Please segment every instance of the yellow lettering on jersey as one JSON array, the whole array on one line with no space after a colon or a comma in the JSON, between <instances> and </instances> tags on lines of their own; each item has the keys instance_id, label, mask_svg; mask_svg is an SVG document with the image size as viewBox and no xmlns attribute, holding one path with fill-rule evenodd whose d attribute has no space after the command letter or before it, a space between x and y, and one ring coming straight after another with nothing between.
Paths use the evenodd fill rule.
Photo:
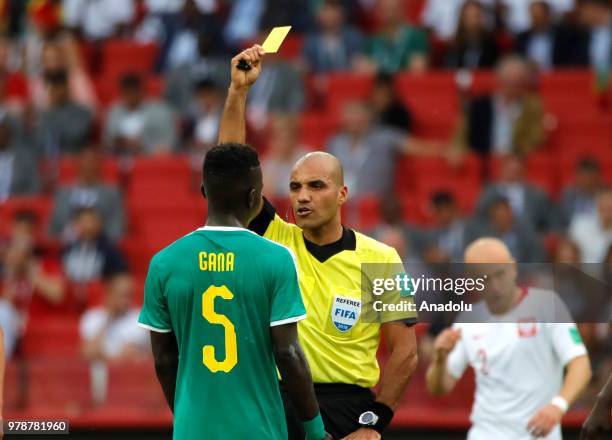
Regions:
<instances>
[{"instance_id":1,"label":"yellow lettering on jersey","mask_svg":"<svg viewBox=\"0 0 612 440\"><path fill-rule=\"evenodd\" d=\"M212 271L219 272L234 271L234 253L230 252L226 253L208 253L203 251L199 253L199 267L201 271Z\"/></svg>"}]
</instances>

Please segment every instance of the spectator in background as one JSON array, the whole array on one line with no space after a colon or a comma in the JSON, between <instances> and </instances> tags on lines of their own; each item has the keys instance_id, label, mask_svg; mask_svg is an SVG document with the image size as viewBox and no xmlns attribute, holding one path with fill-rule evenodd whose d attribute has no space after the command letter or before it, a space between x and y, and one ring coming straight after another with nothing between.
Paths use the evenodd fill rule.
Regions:
<instances>
[{"instance_id":1,"label":"spectator in background","mask_svg":"<svg viewBox=\"0 0 612 440\"><path fill-rule=\"evenodd\" d=\"M27 81L20 68L20 64L15 52L20 48L9 39L5 37L0 37L0 101L2 109L8 112L15 117L21 116L24 112L29 97Z\"/></svg>"},{"instance_id":2,"label":"spectator in background","mask_svg":"<svg viewBox=\"0 0 612 440\"><path fill-rule=\"evenodd\" d=\"M241 47L249 42L254 40L259 32L261 20L266 4L260 0L237 0L232 3L231 10L224 31L224 36L228 45L232 47Z\"/></svg>"},{"instance_id":3,"label":"spectator in background","mask_svg":"<svg viewBox=\"0 0 612 440\"><path fill-rule=\"evenodd\" d=\"M6 235L0 236L0 260L3 256L4 252L11 244L18 243L24 243L29 246L36 246L39 224L38 217L35 212L27 209L23 209L18 211L14 214ZM0 263L0 273L2 273L2 267Z\"/></svg>"},{"instance_id":4,"label":"spectator in background","mask_svg":"<svg viewBox=\"0 0 612 440\"><path fill-rule=\"evenodd\" d=\"M477 220L468 227L466 243L469 243L479 238L486 237L493 237L501 239L508 247L515 260L519 263L541 263L546 262L546 255L542 242L531 226L515 216L511 202L504 195L499 195L488 204L487 217L484 222Z\"/></svg>"},{"instance_id":5,"label":"spectator in background","mask_svg":"<svg viewBox=\"0 0 612 440\"><path fill-rule=\"evenodd\" d=\"M473 69L490 68L494 66L497 60L498 54L498 50L495 38L493 34L488 28L486 22L486 18L484 6L477 0L468 0L464 4L460 12L458 29L453 38L446 56L446 67L455 69L460 68Z\"/></svg>"},{"instance_id":6,"label":"spectator in background","mask_svg":"<svg viewBox=\"0 0 612 440\"><path fill-rule=\"evenodd\" d=\"M380 224L371 232L371 236L380 241L396 249L402 260L406 264L419 262L419 255L422 244L419 240L420 236L415 228L407 224L403 219L402 206L398 198L393 195L380 199Z\"/></svg>"},{"instance_id":7,"label":"spectator in background","mask_svg":"<svg viewBox=\"0 0 612 440\"><path fill-rule=\"evenodd\" d=\"M465 238L466 222L461 216L460 212L453 194L445 191L434 193L431 199L431 204L433 215L433 227L425 233L426 246L431 253L431 248L435 248L439 254L443 255L445 260L451 262L462 262L463 256L463 252L467 243Z\"/></svg>"},{"instance_id":8,"label":"spectator in background","mask_svg":"<svg viewBox=\"0 0 612 440\"><path fill-rule=\"evenodd\" d=\"M146 356L148 349L148 335L147 331L137 326L139 309L134 306L134 299L135 291L133 278L126 274L118 274L108 280L106 296L104 305L86 311L80 321L80 332L83 356L90 361L120 361L142 358Z\"/></svg>"},{"instance_id":9,"label":"spectator in background","mask_svg":"<svg viewBox=\"0 0 612 440\"><path fill-rule=\"evenodd\" d=\"M369 100L369 105L373 112L376 122L381 125L386 126L407 132L410 132L412 127L412 116L410 111L400 99L394 85L394 81L393 76L385 74L379 74L375 80Z\"/></svg>"},{"instance_id":10,"label":"spectator in background","mask_svg":"<svg viewBox=\"0 0 612 440\"><path fill-rule=\"evenodd\" d=\"M120 35L134 18L135 14L135 5L133 0L62 0L62 6L64 22L66 26L80 34L88 40L93 41L99 41L111 38Z\"/></svg>"},{"instance_id":11,"label":"spectator in background","mask_svg":"<svg viewBox=\"0 0 612 440\"><path fill-rule=\"evenodd\" d=\"M348 102L344 109L342 117L342 131L331 139L326 149L339 159L344 168L345 183L351 190L352 197L356 198L367 194L380 195L386 194L392 189L393 177L398 155L406 154L429 155L440 155L443 150L441 146L434 142L430 142L408 136L403 132L373 124L371 110L366 104L359 102Z\"/></svg>"},{"instance_id":12,"label":"spectator in background","mask_svg":"<svg viewBox=\"0 0 612 440\"><path fill-rule=\"evenodd\" d=\"M596 211L596 194L602 189L603 185L600 164L595 158L584 158L577 163L575 174L575 179L573 184L564 188L560 201L561 214L563 227L567 227L575 217L584 214L594 214Z\"/></svg>"},{"instance_id":13,"label":"spectator in background","mask_svg":"<svg viewBox=\"0 0 612 440\"><path fill-rule=\"evenodd\" d=\"M535 150L544 142L545 134L543 121L544 113L541 100L537 94L533 92L533 73L528 64L521 58L512 56L502 59L497 68L497 82L494 94L473 99L466 106L457 128L453 142L457 150L462 151L469 149L483 155L491 154L516 154L525 155Z\"/></svg>"},{"instance_id":14,"label":"spectator in background","mask_svg":"<svg viewBox=\"0 0 612 440\"><path fill-rule=\"evenodd\" d=\"M302 110L305 100L304 82L302 76L292 64L282 59L276 54L266 54L265 61L265 67L250 92L247 104L247 119L252 128L259 132L263 130L268 122L268 115L274 113L297 113ZM259 37L261 42L267 35L266 31Z\"/></svg>"},{"instance_id":15,"label":"spectator in background","mask_svg":"<svg viewBox=\"0 0 612 440\"><path fill-rule=\"evenodd\" d=\"M516 35L529 29L531 22L530 12L529 8L533 0L499 0L501 7L503 20L507 28L512 33ZM560 20L564 14L571 12L575 6L575 0L546 0L553 12L555 21Z\"/></svg>"},{"instance_id":16,"label":"spectator in background","mask_svg":"<svg viewBox=\"0 0 612 440\"><path fill-rule=\"evenodd\" d=\"M49 108L51 99L49 95L50 90L46 81L47 76L56 74L60 72L66 72L68 85L69 95L74 102L93 111L97 108L98 103L94 86L89 76L79 51L78 42L73 38L67 35L62 35L42 43L40 54L40 65L29 65L28 69L30 73L29 86L34 107L40 110Z\"/></svg>"},{"instance_id":17,"label":"spectator in background","mask_svg":"<svg viewBox=\"0 0 612 440\"><path fill-rule=\"evenodd\" d=\"M554 23L550 3L545 0L535 0L528 6L531 18L531 25L529 29L519 34L516 40L517 51L523 56L538 66L542 70L549 70L555 67L580 66L588 64L588 55L585 44L581 44L581 39L578 31L567 26Z\"/></svg>"},{"instance_id":18,"label":"spectator in background","mask_svg":"<svg viewBox=\"0 0 612 440\"><path fill-rule=\"evenodd\" d=\"M592 68L598 72L607 74L612 66L612 7L608 0L583 0L580 4L580 18L586 27L589 34L588 41L588 47L589 61Z\"/></svg>"},{"instance_id":19,"label":"spectator in background","mask_svg":"<svg viewBox=\"0 0 612 440\"><path fill-rule=\"evenodd\" d=\"M34 152L19 143L13 134L14 128L10 125L7 114L0 113L0 203L4 202L10 197L17 195L22 195L35 194L39 189L39 178L37 170L38 166Z\"/></svg>"},{"instance_id":20,"label":"spectator in background","mask_svg":"<svg viewBox=\"0 0 612 440\"><path fill-rule=\"evenodd\" d=\"M526 179L523 159L517 156L506 156L501 161L499 181L485 187L478 201L476 211L477 215L484 219L489 214L491 205L502 196L511 204L514 215L524 223L538 232L548 232L555 226L553 219L554 215L550 199L543 191L529 183Z\"/></svg>"},{"instance_id":21,"label":"spectator in background","mask_svg":"<svg viewBox=\"0 0 612 440\"><path fill-rule=\"evenodd\" d=\"M582 214L575 216L570 225L569 230L569 235L580 247L583 263L603 263L609 248L612 244L612 189L606 188L598 193L596 200L596 213Z\"/></svg>"},{"instance_id":22,"label":"spectator in background","mask_svg":"<svg viewBox=\"0 0 612 440\"><path fill-rule=\"evenodd\" d=\"M432 31L436 38L446 41L450 41L457 32L462 9L466 0L426 0L422 15L422 21L425 26ZM485 10L486 14L485 20L487 24L487 29L491 30L493 23L493 17L494 7L497 0L478 0Z\"/></svg>"},{"instance_id":23,"label":"spectator in background","mask_svg":"<svg viewBox=\"0 0 612 440\"><path fill-rule=\"evenodd\" d=\"M298 116L294 114L274 114L271 118L271 130L270 147L262 161L262 167L264 179L264 189L267 196L279 198L287 198L289 195L289 184L293 165L302 157L306 154L307 149L299 144Z\"/></svg>"},{"instance_id":24,"label":"spectator in background","mask_svg":"<svg viewBox=\"0 0 612 440\"><path fill-rule=\"evenodd\" d=\"M199 45L202 38L206 38L210 43L211 48L217 53L223 53L225 48L218 16L208 7L203 7L202 1L190 0L185 0L181 9L180 14L172 16L167 31L166 43L162 49L164 60L164 68L172 70L181 66L191 64L198 61L200 53Z\"/></svg>"},{"instance_id":25,"label":"spectator in background","mask_svg":"<svg viewBox=\"0 0 612 440\"><path fill-rule=\"evenodd\" d=\"M58 189L54 198L54 204L50 222L50 234L55 237L63 236L66 241L75 236L70 223L75 211L81 208L88 207L94 208L102 216L105 235L111 240L115 242L122 237L124 229L124 214L121 193L115 185L105 184L100 177L101 156L99 152L93 149L86 149L77 156L77 178L75 183Z\"/></svg>"},{"instance_id":26,"label":"spectator in background","mask_svg":"<svg viewBox=\"0 0 612 440\"><path fill-rule=\"evenodd\" d=\"M88 109L73 101L68 86L68 76L66 70L59 70L45 73L45 81L49 94L49 106L38 115L35 131L36 142L39 150L48 158L56 157L62 154L74 154L82 150L90 141L93 129L93 115Z\"/></svg>"},{"instance_id":27,"label":"spectator in background","mask_svg":"<svg viewBox=\"0 0 612 440\"><path fill-rule=\"evenodd\" d=\"M191 150L197 157L198 166L201 166L204 155L209 149L217 145L219 125L224 103L224 93L212 80L205 79L198 82L195 87L195 91L191 110L186 116L186 137Z\"/></svg>"},{"instance_id":28,"label":"spectator in background","mask_svg":"<svg viewBox=\"0 0 612 440\"><path fill-rule=\"evenodd\" d=\"M173 108L178 114L185 114L189 112L192 101L192 97L198 82L206 80L210 80L224 90L229 86L228 81L230 74L229 68L230 64L227 55L223 54L216 54L212 46L213 42L210 38L204 35L200 35L198 42L198 57L193 63L181 65L174 68L167 72L166 79L166 89L164 93L165 99Z\"/></svg>"},{"instance_id":29,"label":"spectator in background","mask_svg":"<svg viewBox=\"0 0 612 440\"><path fill-rule=\"evenodd\" d=\"M318 29L306 37L303 50L303 57L309 69L314 73L327 73L337 71L349 71L356 65L361 56L363 39L359 32L345 23L344 10L341 0L324 0L317 12Z\"/></svg>"},{"instance_id":30,"label":"spectator in background","mask_svg":"<svg viewBox=\"0 0 612 440\"><path fill-rule=\"evenodd\" d=\"M104 143L107 148L119 154L130 155L168 153L176 147L177 140L176 125L172 111L165 103L146 99L144 94L142 78L136 74L126 74L120 80L120 99L111 109L108 115L104 130Z\"/></svg>"},{"instance_id":31,"label":"spectator in background","mask_svg":"<svg viewBox=\"0 0 612 440\"><path fill-rule=\"evenodd\" d=\"M118 249L105 237L102 225L102 219L97 211L93 208L82 208L75 211L71 228L74 233L74 237L63 250L63 262L64 272L70 281L78 283L85 283L109 277L117 273L127 272L127 267L123 257Z\"/></svg>"},{"instance_id":32,"label":"spectator in background","mask_svg":"<svg viewBox=\"0 0 612 440\"><path fill-rule=\"evenodd\" d=\"M427 69L429 48L427 38L424 31L405 22L405 2L401 0L379 0L377 12L379 16L381 25L379 32L370 38L366 45L365 53L370 59L370 65L364 68L392 74L402 70L423 71Z\"/></svg>"},{"instance_id":33,"label":"spectator in background","mask_svg":"<svg viewBox=\"0 0 612 440\"><path fill-rule=\"evenodd\" d=\"M18 320L20 324L20 332L25 328L32 300L36 296L51 304L58 304L64 299L65 287L64 282L57 269L47 262L39 259L34 252L34 244L23 241L16 241L11 243L3 254L2 269L2 278L0 278L0 299L5 301L12 305L13 310L18 313L10 319Z\"/></svg>"}]
</instances>

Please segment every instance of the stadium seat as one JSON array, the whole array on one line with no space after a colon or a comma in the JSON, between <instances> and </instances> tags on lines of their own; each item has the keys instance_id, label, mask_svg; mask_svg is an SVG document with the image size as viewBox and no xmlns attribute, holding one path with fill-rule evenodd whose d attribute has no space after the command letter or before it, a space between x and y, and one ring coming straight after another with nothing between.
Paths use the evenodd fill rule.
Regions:
<instances>
[{"instance_id":1,"label":"stadium seat","mask_svg":"<svg viewBox=\"0 0 612 440\"><path fill-rule=\"evenodd\" d=\"M557 196L559 188L558 175L555 159L555 155L546 151L534 152L525 159L525 164L526 180L543 190L550 196L554 198ZM489 160L489 174L492 180L497 181L499 177L502 160L498 157L491 157Z\"/></svg>"},{"instance_id":2,"label":"stadium seat","mask_svg":"<svg viewBox=\"0 0 612 440\"><path fill-rule=\"evenodd\" d=\"M350 101L366 99L370 93L372 88L374 77L367 75L360 75L344 73L337 73L328 75L327 80L326 107L329 113L336 116L341 114L341 111L344 104Z\"/></svg>"},{"instance_id":3,"label":"stadium seat","mask_svg":"<svg viewBox=\"0 0 612 440\"><path fill-rule=\"evenodd\" d=\"M28 356L36 357L61 356L74 356L78 354L80 344L79 339L78 325L79 325L78 317L71 317L65 314L62 316L44 317L40 316L35 319L30 319L26 328L23 344L24 353Z\"/></svg>"},{"instance_id":4,"label":"stadium seat","mask_svg":"<svg viewBox=\"0 0 612 440\"><path fill-rule=\"evenodd\" d=\"M406 16L406 20L410 23L416 25L420 25L422 21L421 19L426 2L426 0L413 0L405 3L407 3L405 10Z\"/></svg>"},{"instance_id":5,"label":"stadium seat","mask_svg":"<svg viewBox=\"0 0 612 440\"><path fill-rule=\"evenodd\" d=\"M301 34L290 33L283 42L282 46L279 50L278 54L280 58L288 60L295 60L301 56L302 50L304 43L304 38Z\"/></svg>"},{"instance_id":6,"label":"stadium seat","mask_svg":"<svg viewBox=\"0 0 612 440\"><path fill-rule=\"evenodd\" d=\"M300 138L300 142L303 147L315 150L324 150L331 136L334 134L338 124L333 118L327 117L324 113L316 112L310 112L301 114L299 124Z\"/></svg>"},{"instance_id":7,"label":"stadium seat","mask_svg":"<svg viewBox=\"0 0 612 440\"><path fill-rule=\"evenodd\" d=\"M77 164L74 158L67 157L60 160L59 163L59 176L58 183L61 185L65 185L72 184L75 180L77 176ZM102 180L107 183L117 184L119 180L119 169L117 161L114 158L108 157L103 160L101 168L102 174Z\"/></svg>"},{"instance_id":8,"label":"stadium seat","mask_svg":"<svg viewBox=\"0 0 612 440\"><path fill-rule=\"evenodd\" d=\"M0 232L6 229L13 219L16 214L21 211L30 211L36 214L38 218L40 227L39 230L41 240L46 232L52 207L52 200L46 197L32 196L34 197L16 197L9 199L3 203L0 203Z\"/></svg>"},{"instance_id":9,"label":"stadium seat","mask_svg":"<svg viewBox=\"0 0 612 440\"><path fill-rule=\"evenodd\" d=\"M113 104L118 100L120 92L119 87L119 77L111 75L112 76L102 76L97 78L94 83L98 99L101 105L105 108ZM144 80L144 88L146 96L151 99L161 97L165 86L165 83L163 77L152 75L147 72L147 74L143 76Z\"/></svg>"},{"instance_id":10,"label":"stadium seat","mask_svg":"<svg viewBox=\"0 0 612 440\"><path fill-rule=\"evenodd\" d=\"M152 71L158 51L157 44L142 44L128 40L118 39L108 41L103 45L102 56L102 76L116 81L123 73L132 72L146 74Z\"/></svg>"},{"instance_id":11,"label":"stadium seat","mask_svg":"<svg viewBox=\"0 0 612 440\"><path fill-rule=\"evenodd\" d=\"M74 413L75 408L87 407L91 401L90 392L90 375L88 365L77 353L67 354L57 353L49 353L50 356L37 356L29 361L28 374L28 398L31 412L52 409L60 414Z\"/></svg>"}]
</instances>

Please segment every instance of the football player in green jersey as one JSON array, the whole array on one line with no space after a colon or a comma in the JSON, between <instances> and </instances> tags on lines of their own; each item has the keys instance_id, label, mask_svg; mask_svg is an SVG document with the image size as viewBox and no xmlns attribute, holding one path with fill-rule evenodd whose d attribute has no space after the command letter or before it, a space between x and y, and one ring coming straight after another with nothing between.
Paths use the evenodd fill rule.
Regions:
<instances>
[{"instance_id":1,"label":"football player in green jersey","mask_svg":"<svg viewBox=\"0 0 612 440\"><path fill-rule=\"evenodd\" d=\"M287 440L287 430L283 406L278 386L277 367L300 414L308 440L327 439L314 391L310 371L297 338L297 322L306 316L298 284L297 271L292 253L285 247L258 236L244 227L255 217L261 199L262 179L257 152L242 144L226 144L214 148L207 153L204 163L202 193L208 200L208 218L205 226L181 238L155 255L151 262L145 286L145 298L138 325L150 330L156 371L168 403L174 414L174 439L240 440L249 439Z\"/></svg>"}]
</instances>

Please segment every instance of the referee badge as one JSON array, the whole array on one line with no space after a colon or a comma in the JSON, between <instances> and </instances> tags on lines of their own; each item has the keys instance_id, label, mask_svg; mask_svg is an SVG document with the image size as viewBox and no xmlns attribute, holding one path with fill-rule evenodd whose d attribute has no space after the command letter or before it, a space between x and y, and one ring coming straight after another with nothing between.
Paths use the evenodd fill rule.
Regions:
<instances>
[{"instance_id":1,"label":"referee badge","mask_svg":"<svg viewBox=\"0 0 612 440\"><path fill-rule=\"evenodd\" d=\"M361 300L347 297L336 296L333 303L331 311L331 318L334 325L339 332L346 332L354 326L358 320L361 312Z\"/></svg>"}]
</instances>

